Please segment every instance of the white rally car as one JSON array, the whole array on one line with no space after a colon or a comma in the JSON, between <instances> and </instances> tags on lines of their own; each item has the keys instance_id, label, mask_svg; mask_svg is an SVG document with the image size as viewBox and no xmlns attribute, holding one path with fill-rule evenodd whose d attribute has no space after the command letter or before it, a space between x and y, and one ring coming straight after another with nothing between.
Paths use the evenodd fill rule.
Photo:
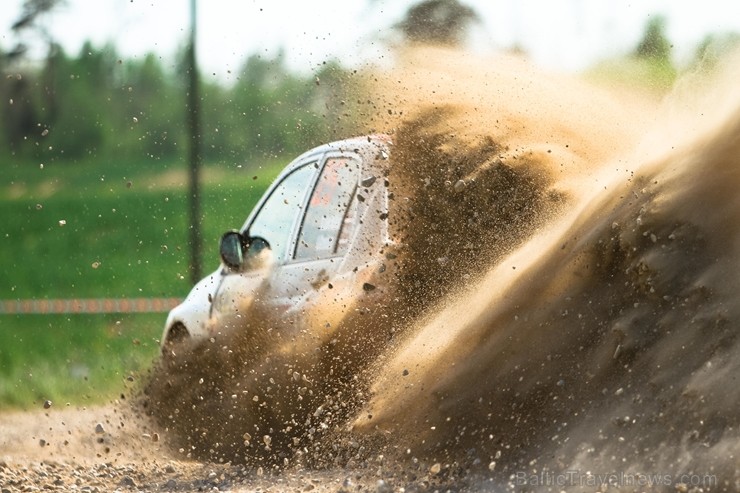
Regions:
<instances>
[{"instance_id":1,"label":"white rally car","mask_svg":"<svg viewBox=\"0 0 740 493\"><path fill-rule=\"evenodd\" d=\"M331 289L333 300L342 292L344 296L376 298L383 290L376 289L377 274L385 269L382 252L392 243L388 229L388 183L386 179L391 140L384 134L349 139L320 146L299 156L284 169L265 193L240 229L226 232L222 237L220 247L221 264L215 271L196 284L184 301L169 313L161 341L163 353L171 352L181 340L207 338L222 330L224 321L247 315L256 298L278 313L303 314L313 304L324 302L329 298L321 295Z\"/></svg>"}]
</instances>

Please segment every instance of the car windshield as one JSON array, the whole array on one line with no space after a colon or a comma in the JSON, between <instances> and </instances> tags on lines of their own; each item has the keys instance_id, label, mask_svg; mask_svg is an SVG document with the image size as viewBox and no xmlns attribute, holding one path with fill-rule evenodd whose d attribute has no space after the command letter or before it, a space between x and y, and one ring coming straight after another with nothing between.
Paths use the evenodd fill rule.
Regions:
<instances>
[{"instance_id":1,"label":"car windshield","mask_svg":"<svg viewBox=\"0 0 740 493\"><path fill-rule=\"evenodd\" d=\"M311 178L315 171L314 163L300 167L290 174L277 185L270 195L249 227L248 233L252 237L262 237L269 243L276 263L284 261L294 224L303 209L307 191L312 182Z\"/></svg>"}]
</instances>

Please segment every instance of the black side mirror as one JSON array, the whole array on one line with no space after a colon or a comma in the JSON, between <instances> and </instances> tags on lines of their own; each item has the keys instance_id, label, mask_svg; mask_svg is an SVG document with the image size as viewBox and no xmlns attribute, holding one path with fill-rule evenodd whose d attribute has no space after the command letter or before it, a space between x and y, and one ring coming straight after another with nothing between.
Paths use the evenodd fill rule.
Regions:
<instances>
[{"instance_id":1,"label":"black side mirror","mask_svg":"<svg viewBox=\"0 0 740 493\"><path fill-rule=\"evenodd\" d=\"M219 250L221 259L226 266L233 270L239 269L243 263L245 253L249 245L248 239L238 231L232 230L223 234L220 241L220 246Z\"/></svg>"}]
</instances>

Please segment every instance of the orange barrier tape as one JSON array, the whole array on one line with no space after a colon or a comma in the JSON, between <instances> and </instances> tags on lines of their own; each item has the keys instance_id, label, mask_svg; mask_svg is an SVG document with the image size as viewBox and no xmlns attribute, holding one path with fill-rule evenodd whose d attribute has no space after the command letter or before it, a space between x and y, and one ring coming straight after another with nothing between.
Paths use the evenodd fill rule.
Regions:
<instances>
[{"instance_id":1,"label":"orange barrier tape","mask_svg":"<svg viewBox=\"0 0 740 493\"><path fill-rule=\"evenodd\" d=\"M178 298L126 298L122 299L46 299L4 300L0 301L0 314L61 314L78 313L93 314L116 313L156 313L167 312L179 304L182 300Z\"/></svg>"}]
</instances>

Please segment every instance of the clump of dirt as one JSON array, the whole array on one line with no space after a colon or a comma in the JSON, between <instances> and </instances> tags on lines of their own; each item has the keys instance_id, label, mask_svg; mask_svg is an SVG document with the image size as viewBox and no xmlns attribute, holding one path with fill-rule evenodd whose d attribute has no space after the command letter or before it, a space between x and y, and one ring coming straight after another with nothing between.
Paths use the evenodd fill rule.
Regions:
<instances>
[{"instance_id":1,"label":"clump of dirt","mask_svg":"<svg viewBox=\"0 0 740 493\"><path fill-rule=\"evenodd\" d=\"M402 121L394 135L394 150L389 178L393 195L389 220L402 253L397 285L403 306L410 307L413 317L434 306L438 300L458 287L476 281L485 268L513 249L559 213L567 203L567 194L554 188L555 180L545 163L549 158L533 152L512 153L504 144L496 141L484 131L472 139L452 134L446 124L460 116L455 113L461 110L451 106L423 109L418 116Z\"/></svg>"}]
</instances>

